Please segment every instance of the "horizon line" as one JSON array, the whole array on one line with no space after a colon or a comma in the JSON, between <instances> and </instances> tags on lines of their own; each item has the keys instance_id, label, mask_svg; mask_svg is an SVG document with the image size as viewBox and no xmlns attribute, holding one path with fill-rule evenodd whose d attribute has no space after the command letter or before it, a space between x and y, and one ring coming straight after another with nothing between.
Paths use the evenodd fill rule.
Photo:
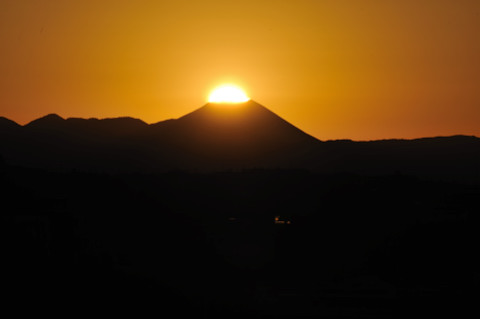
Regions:
<instances>
[{"instance_id":1,"label":"horizon line","mask_svg":"<svg viewBox=\"0 0 480 319\"><path fill-rule=\"evenodd\" d=\"M313 137L321 142L356 142L360 143L367 142L395 141L410 141L426 139L445 138L461 137L480 138L480 137L472 134L466 134L458 133L450 135L442 135L424 136L411 138L397 137L389 137L374 139L357 140L348 138L326 139L321 139L308 133L307 134ZM59 118L64 121L75 119L80 120L92 120L103 121L107 120L128 119L139 121L143 123L147 126L155 125L163 122L170 121L174 121L179 118L171 118L154 122L149 123L141 119L130 116L107 117L103 118L91 117L87 118L77 117L63 117L55 113L49 113L44 116L34 119L31 121L24 124L21 124L15 121L4 116L0 116L0 119L4 119L14 123L15 124L20 127L25 127L33 122L50 116L54 116Z\"/></svg>"}]
</instances>

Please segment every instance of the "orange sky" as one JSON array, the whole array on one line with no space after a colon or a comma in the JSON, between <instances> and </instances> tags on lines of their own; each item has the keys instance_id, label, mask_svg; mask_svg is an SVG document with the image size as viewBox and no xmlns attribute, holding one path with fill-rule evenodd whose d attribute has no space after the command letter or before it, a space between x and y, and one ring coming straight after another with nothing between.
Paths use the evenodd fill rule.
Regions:
<instances>
[{"instance_id":1,"label":"orange sky","mask_svg":"<svg viewBox=\"0 0 480 319\"><path fill-rule=\"evenodd\" d=\"M307 132L323 140L345 138L360 140L463 134L480 135L480 0L371 0L315 0L169 1L147 0L82 0L77 1L1 0L0 8L0 114L22 124L49 113L57 113L64 117L106 117L129 116L140 118L150 123L181 116L203 105L212 89L223 82L232 82L244 88L249 96Z\"/></svg>"}]
</instances>

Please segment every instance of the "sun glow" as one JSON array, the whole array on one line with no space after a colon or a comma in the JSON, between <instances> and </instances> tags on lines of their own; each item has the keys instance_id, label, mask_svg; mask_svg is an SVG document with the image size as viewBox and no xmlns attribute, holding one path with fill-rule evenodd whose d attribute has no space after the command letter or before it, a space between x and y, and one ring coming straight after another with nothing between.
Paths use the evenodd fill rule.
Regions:
<instances>
[{"instance_id":1,"label":"sun glow","mask_svg":"<svg viewBox=\"0 0 480 319\"><path fill-rule=\"evenodd\" d=\"M223 85L214 89L210 95L209 94L208 102L213 103L241 103L249 101L250 99L242 89L238 87L233 85L227 84L228 85Z\"/></svg>"}]
</instances>

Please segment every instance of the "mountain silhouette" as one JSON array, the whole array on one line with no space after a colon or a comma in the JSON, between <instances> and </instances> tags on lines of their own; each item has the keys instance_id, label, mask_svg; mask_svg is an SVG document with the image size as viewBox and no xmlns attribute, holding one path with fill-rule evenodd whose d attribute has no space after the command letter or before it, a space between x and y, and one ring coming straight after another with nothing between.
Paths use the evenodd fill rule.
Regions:
<instances>
[{"instance_id":1,"label":"mountain silhouette","mask_svg":"<svg viewBox=\"0 0 480 319\"><path fill-rule=\"evenodd\" d=\"M148 126L148 124L138 119L128 117L110 118L100 120L95 118L88 119L72 118L64 119L56 114L50 114L46 116L33 121L25 125L25 128L31 131L34 130L37 132L48 131L54 131L66 133L77 131L84 131L83 133L87 134L90 132L98 134L127 135L132 134Z\"/></svg>"},{"instance_id":2,"label":"mountain silhouette","mask_svg":"<svg viewBox=\"0 0 480 319\"><path fill-rule=\"evenodd\" d=\"M151 124L129 117L102 119L63 118L53 113L22 126L0 117L0 192L3 196L1 220L3 271L2 283L12 299L23 304L51 305L53 299L68 309L102 310L124 314L123 304L137 314L139 309L161 314L182 309L190 316L208 313L209 318L249 318L258 314L274 318L306 316L319 317L360 312L361 316L397 317L400 303L406 313L432 313L432 302L464 310L469 299L472 309L477 309L471 292L479 290L472 282L479 265L471 256L480 242L479 227L480 161L480 139L473 136L458 136L360 142L348 140L320 141L302 131L258 103L251 101L241 104L207 104L182 117ZM320 308L315 300L328 300Z\"/></svg>"},{"instance_id":3,"label":"mountain silhouette","mask_svg":"<svg viewBox=\"0 0 480 319\"><path fill-rule=\"evenodd\" d=\"M4 117L0 117L0 136L5 136L12 133L21 128L21 126L14 122Z\"/></svg>"},{"instance_id":4,"label":"mountain silhouette","mask_svg":"<svg viewBox=\"0 0 480 319\"><path fill-rule=\"evenodd\" d=\"M26 125L27 128L40 129L54 129L59 126L63 124L65 120L63 118L56 114L49 114L41 118L34 120Z\"/></svg>"},{"instance_id":5,"label":"mountain silhouette","mask_svg":"<svg viewBox=\"0 0 480 319\"><path fill-rule=\"evenodd\" d=\"M22 127L5 119L0 125L2 130L8 130L10 134L4 134L0 141L1 152L10 163L20 165L64 170L73 169L103 171L124 171L157 172L174 169L209 170L290 167L301 161L305 154L312 151L320 142L254 101L238 104L208 104L178 119L164 121L149 125L140 120L126 117L110 119L84 119L74 118L64 119L54 113L33 121ZM19 130L13 132L14 125L18 126Z\"/></svg>"},{"instance_id":6,"label":"mountain silhouette","mask_svg":"<svg viewBox=\"0 0 480 319\"><path fill-rule=\"evenodd\" d=\"M263 106L253 101L239 104L222 104L210 103L176 120L162 123L156 126L157 133L166 132L169 136L169 144L174 144L176 151L187 157L194 157L201 166L215 169L224 168L273 167L286 167L300 160L305 153L314 149L320 142L289 123Z\"/></svg>"},{"instance_id":7,"label":"mountain silhouette","mask_svg":"<svg viewBox=\"0 0 480 319\"><path fill-rule=\"evenodd\" d=\"M134 172L149 173L176 170L213 171L261 168L273 169L280 168L307 169L323 173L388 174L400 173L451 178L480 179L480 139L472 136L460 136L429 138L410 140L385 140L365 142L354 142L349 140L321 141L305 133L255 101L250 101L237 104L223 104L209 103L182 117L151 124L129 117L102 119L63 118L55 114L51 114L21 126L5 118L0 118L0 153L7 164L20 166L44 168L52 170L80 170L106 172Z\"/></svg>"}]
</instances>

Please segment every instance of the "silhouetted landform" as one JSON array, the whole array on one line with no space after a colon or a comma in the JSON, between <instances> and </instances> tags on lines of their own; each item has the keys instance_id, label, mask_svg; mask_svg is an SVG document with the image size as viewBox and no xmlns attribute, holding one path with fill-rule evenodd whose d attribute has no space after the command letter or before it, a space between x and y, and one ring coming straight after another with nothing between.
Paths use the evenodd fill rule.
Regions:
<instances>
[{"instance_id":1,"label":"silhouetted landform","mask_svg":"<svg viewBox=\"0 0 480 319\"><path fill-rule=\"evenodd\" d=\"M170 120L150 125L135 119L63 119L56 115L50 115L24 126L0 117L0 238L2 309L20 315L47 314L51 317L103 315L223 318L396 318L449 316L453 318L478 317L478 301L480 285L480 264L476 255L480 242L480 221L479 138L464 136L364 142L340 141L317 141L253 101L235 109L210 104L177 120Z\"/></svg>"},{"instance_id":2,"label":"silhouetted landform","mask_svg":"<svg viewBox=\"0 0 480 319\"><path fill-rule=\"evenodd\" d=\"M149 125L138 119L128 118L104 119L65 119L53 114L34 121L24 126L20 126L6 119L0 120L0 153L9 164L58 171L77 170L95 172L126 172L155 173L179 170L206 172L260 168L273 168L306 169L316 172L331 173L384 174L398 173L419 175L436 178L480 180L480 139L472 136L460 136L429 138L410 140L388 140L365 142L355 142L347 140L322 142L303 132L256 102L250 101L242 104L233 105L209 104L176 120L169 120Z\"/></svg>"}]
</instances>

